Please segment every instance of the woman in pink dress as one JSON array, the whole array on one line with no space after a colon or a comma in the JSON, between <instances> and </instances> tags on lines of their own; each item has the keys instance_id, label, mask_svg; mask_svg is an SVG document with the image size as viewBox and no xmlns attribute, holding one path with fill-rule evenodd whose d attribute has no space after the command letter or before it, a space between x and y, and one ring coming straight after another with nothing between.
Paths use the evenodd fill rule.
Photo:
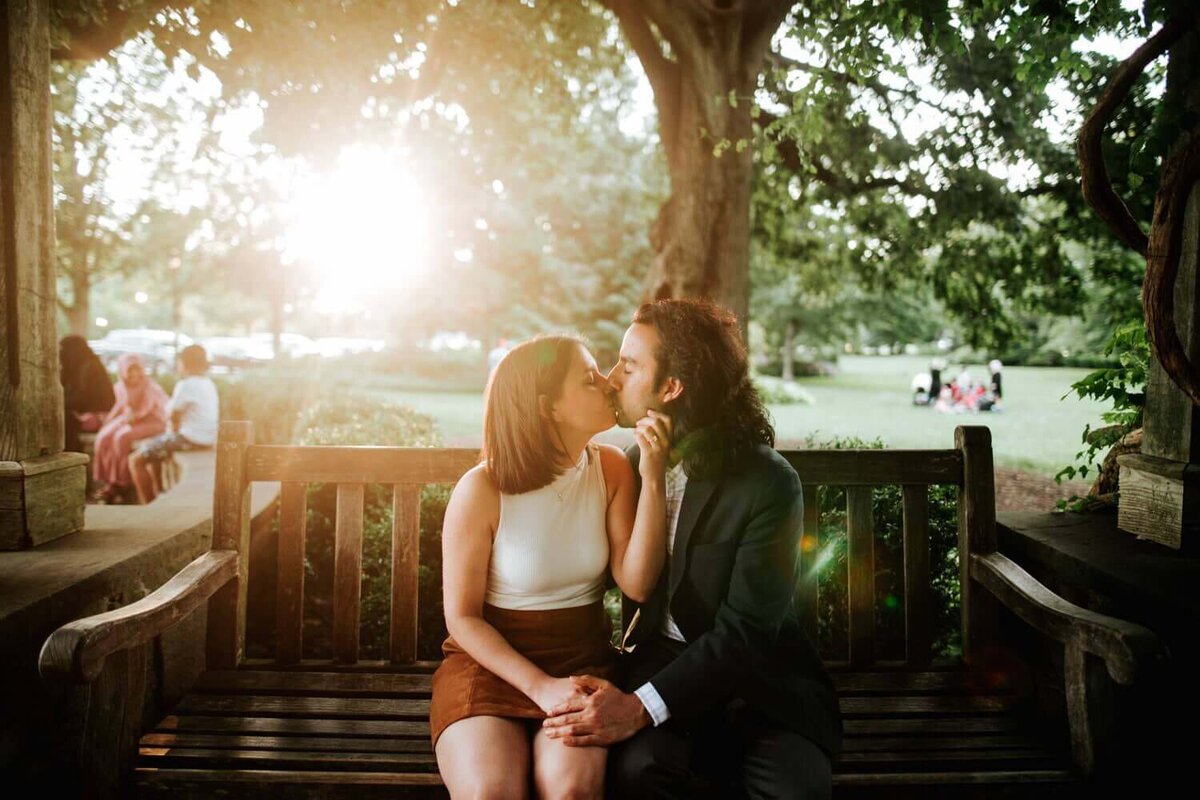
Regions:
<instances>
[{"instance_id":1,"label":"woman in pink dress","mask_svg":"<svg viewBox=\"0 0 1200 800\"><path fill-rule=\"evenodd\" d=\"M120 494L127 494L132 485L128 461L133 442L163 433L166 427L168 397L162 388L146 374L142 358L135 354L124 354L118 361L119 380L114 388L116 400L96 438L93 469L94 480L106 485L99 498L105 502L112 502Z\"/></svg>"}]
</instances>

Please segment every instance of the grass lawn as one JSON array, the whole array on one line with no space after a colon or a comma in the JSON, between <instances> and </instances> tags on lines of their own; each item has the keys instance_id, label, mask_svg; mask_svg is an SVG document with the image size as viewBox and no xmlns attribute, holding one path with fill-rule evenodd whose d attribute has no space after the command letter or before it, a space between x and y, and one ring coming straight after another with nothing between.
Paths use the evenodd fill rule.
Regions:
<instances>
[{"instance_id":1,"label":"grass lawn","mask_svg":"<svg viewBox=\"0 0 1200 800\"><path fill-rule=\"evenodd\" d=\"M1007 367L1004 371L1005 409L1003 413L944 414L911 405L909 387L912 375L927 368L928 358L904 356L883 357L845 356L840 361L841 374L831 377L802 379L799 383L814 397L814 405L771 406L780 444L799 442L811 435L819 440L837 437L881 438L887 446L906 448L943 448L953 446L953 429L960 424L984 424L991 428L997 465L1050 476L1074 460L1085 424L1099 425L1103 405L1071 397L1059 400L1088 369ZM376 382L364 392L381 399L400 403L433 417L447 445L478 446L482 436L482 395L477 392L415 391ZM978 381L987 375L984 365L971 365L971 371ZM955 375L958 365L952 365L945 378Z\"/></svg>"}]
</instances>

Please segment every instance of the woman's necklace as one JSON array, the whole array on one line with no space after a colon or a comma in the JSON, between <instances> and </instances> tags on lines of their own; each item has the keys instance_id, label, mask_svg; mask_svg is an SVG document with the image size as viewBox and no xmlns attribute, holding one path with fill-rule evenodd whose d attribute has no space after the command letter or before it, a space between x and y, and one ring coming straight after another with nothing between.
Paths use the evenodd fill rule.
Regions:
<instances>
[{"instance_id":1,"label":"woman's necklace","mask_svg":"<svg viewBox=\"0 0 1200 800\"><path fill-rule=\"evenodd\" d=\"M558 501L562 502L564 494L574 482L578 475L582 473L587 463L588 454L586 447L580 460L568 470L558 479L561 480L568 475L570 479L563 481L563 487L555 490Z\"/></svg>"}]
</instances>

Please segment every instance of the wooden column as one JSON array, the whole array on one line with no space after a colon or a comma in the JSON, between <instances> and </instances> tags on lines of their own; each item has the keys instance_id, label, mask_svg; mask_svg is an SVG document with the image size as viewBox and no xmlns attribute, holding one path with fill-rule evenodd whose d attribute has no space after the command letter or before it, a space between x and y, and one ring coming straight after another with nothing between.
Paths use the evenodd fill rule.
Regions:
<instances>
[{"instance_id":1,"label":"wooden column","mask_svg":"<svg viewBox=\"0 0 1200 800\"><path fill-rule=\"evenodd\" d=\"M76 531L83 527L87 457L63 451L62 393L58 373L52 191L49 0L9 0L0 7L0 327L4 330L0 342L0 550L30 547Z\"/></svg>"},{"instance_id":2,"label":"wooden column","mask_svg":"<svg viewBox=\"0 0 1200 800\"><path fill-rule=\"evenodd\" d=\"M970 563L972 554L987 555L997 552L997 538L995 515L994 473L990 430L984 426L959 426L955 431L955 445L963 454L963 479L957 491L962 639L963 659L975 669L984 669L997 639L999 604L993 595L980 587L970 576Z\"/></svg>"},{"instance_id":3,"label":"wooden column","mask_svg":"<svg viewBox=\"0 0 1200 800\"><path fill-rule=\"evenodd\" d=\"M1200 552L1200 446L1200 409L1171 381L1153 356L1149 368L1141 454L1119 456L1120 476L1119 527L1140 537L1177 549ZM1200 283L1197 279L1197 263L1200 246L1200 186L1194 186L1185 213L1183 251L1174 295L1176 326L1190 360L1200 359L1200 321L1197 317ZM1170 50L1167 89L1163 102L1200 115L1200 32L1194 30Z\"/></svg>"}]
</instances>

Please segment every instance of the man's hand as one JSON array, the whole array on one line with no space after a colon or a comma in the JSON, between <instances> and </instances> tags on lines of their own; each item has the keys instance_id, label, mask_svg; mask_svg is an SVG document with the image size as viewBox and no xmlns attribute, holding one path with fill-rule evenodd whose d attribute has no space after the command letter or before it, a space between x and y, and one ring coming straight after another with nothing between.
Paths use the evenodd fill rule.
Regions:
<instances>
[{"instance_id":1,"label":"man's hand","mask_svg":"<svg viewBox=\"0 0 1200 800\"><path fill-rule=\"evenodd\" d=\"M542 724L547 736L570 746L606 746L625 740L642 728L651 724L652 720L636 695L624 693L608 681L588 675L571 677L576 686L585 696L576 696L553 708Z\"/></svg>"}]
</instances>

